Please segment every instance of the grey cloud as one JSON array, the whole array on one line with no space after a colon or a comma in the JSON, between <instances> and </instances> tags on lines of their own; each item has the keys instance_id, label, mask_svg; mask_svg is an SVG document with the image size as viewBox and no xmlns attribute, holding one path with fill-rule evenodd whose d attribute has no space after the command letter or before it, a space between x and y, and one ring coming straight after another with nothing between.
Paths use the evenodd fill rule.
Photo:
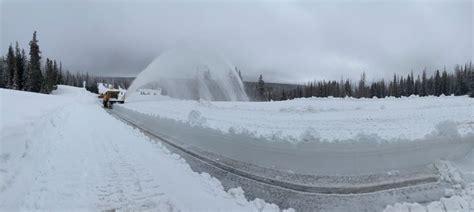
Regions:
<instances>
[{"instance_id":1,"label":"grey cloud","mask_svg":"<svg viewBox=\"0 0 474 212\"><path fill-rule=\"evenodd\" d=\"M25 49L33 30L37 30L44 56L60 59L71 70L86 71L102 75L135 76L163 51L187 43L198 43L218 50L243 71L245 79L255 79L261 72L267 80L285 82L303 82L314 78L323 79L338 79L342 76L357 79L363 70L372 78L389 77L395 72L400 73L419 72L425 67L431 70L444 66L451 67L457 63L463 63L473 58L473 1L316 1L289 1L285 2L263 1L259 2L241 1L220 2L216 1L164 1L159 2L151 1L14 1L4 0L1 4L1 52L5 51L10 42L19 41Z\"/></svg>"}]
</instances>

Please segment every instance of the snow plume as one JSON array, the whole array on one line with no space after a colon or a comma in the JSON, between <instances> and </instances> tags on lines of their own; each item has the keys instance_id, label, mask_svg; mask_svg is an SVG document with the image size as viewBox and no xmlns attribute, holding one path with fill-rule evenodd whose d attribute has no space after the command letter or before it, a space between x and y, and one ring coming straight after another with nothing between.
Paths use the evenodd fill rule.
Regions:
<instances>
[{"instance_id":1,"label":"snow plume","mask_svg":"<svg viewBox=\"0 0 474 212\"><path fill-rule=\"evenodd\" d=\"M197 99L224 101L247 101L248 99L243 87L243 84L234 66L225 59L216 53L205 48L188 47L172 49L164 53L157 58L144 70L139 74L130 87L128 93L130 95L142 88L162 89L164 95L177 98L199 100Z\"/></svg>"}]
</instances>

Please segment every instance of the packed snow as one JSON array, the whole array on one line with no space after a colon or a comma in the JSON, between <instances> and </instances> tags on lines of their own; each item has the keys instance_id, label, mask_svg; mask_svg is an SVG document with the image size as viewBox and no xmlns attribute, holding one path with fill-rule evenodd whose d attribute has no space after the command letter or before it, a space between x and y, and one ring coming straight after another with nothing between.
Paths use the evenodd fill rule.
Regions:
<instances>
[{"instance_id":1,"label":"packed snow","mask_svg":"<svg viewBox=\"0 0 474 212\"><path fill-rule=\"evenodd\" d=\"M278 206L257 199L250 201L245 199L242 189L236 188L225 192L220 182L208 174L193 172L187 163L179 156L172 153L159 143L153 143L138 131L108 115L100 106L96 96L80 88L61 86L52 95L48 95L0 89L1 110L0 129L0 211L27 210L106 210L110 209L139 210L151 209L162 211L279 211Z\"/></svg>"},{"instance_id":2,"label":"packed snow","mask_svg":"<svg viewBox=\"0 0 474 212\"><path fill-rule=\"evenodd\" d=\"M452 127L462 136L474 134L474 99L466 96L419 97L372 99L336 98L306 98L276 102L231 102L179 100L163 96L130 95L126 100L125 108L161 118L170 119L219 130L225 133L247 133L268 138L269 140L284 139L292 142L311 141L338 141L351 140L362 137L383 142L421 139L437 130L437 125L448 122L454 123Z\"/></svg>"}]
</instances>

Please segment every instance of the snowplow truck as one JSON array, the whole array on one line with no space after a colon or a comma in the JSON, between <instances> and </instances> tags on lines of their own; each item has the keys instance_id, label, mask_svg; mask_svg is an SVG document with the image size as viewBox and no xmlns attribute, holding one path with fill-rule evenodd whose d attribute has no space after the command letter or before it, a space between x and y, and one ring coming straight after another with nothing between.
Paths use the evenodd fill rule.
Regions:
<instances>
[{"instance_id":1,"label":"snowplow truck","mask_svg":"<svg viewBox=\"0 0 474 212\"><path fill-rule=\"evenodd\" d=\"M121 91L117 89L108 89L103 95L103 106L106 108L112 108L112 106L114 103L118 103L123 104L124 102L124 93Z\"/></svg>"}]
</instances>

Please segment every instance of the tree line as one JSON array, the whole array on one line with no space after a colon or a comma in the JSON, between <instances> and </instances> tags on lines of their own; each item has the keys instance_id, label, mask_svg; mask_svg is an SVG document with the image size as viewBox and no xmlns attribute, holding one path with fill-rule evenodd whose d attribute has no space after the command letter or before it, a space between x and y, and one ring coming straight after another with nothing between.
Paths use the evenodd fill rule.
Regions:
<instances>
[{"instance_id":1,"label":"tree line","mask_svg":"<svg viewBox=\"0 0 474 212\"><path fill-rule=\"evenodd\" d=\"M362 73L361 77L358 81L354 82L349 79L333 80L311 81L293 88L287 89L283 88L279 89L278 86L266 86L261 74L250 96L255 100L260 101L285 100L306 97L340 97L371 98L398 97L416 95L420 96L463 95L469 95L474 98L474 68L471 62L462 65L456 65L453 71L449 72L445 69L442 71L436 70L432 75L428 76L427 71L423 70L422 74L414 76L413 72L405 76L394 74L393 78L387 81L383 79L376 81L368 82L366 74Z\"/></svg>"},{"instance_id":2,"label":"tree line","mask_svg":"<svg viewBox=\"0 0 474 212\"><path fill-rule=\"evenodd\" d=\"M461 65L456 65L452 71L448 72L445 67L444 71L437 70L429 76L425 69L421 75L414 76L413 72L405 76L395 74L391 80L384 79L368 82L365 72L358 81L354 82L349 79L333 80L311 81L304 84L295 86L271 83L265 83L261 74L257 82L245 88L251 99L259 101L284 100L305 97L342 97L371 98L398 97L414 95L424 96L457 95L467 95L474 96L474 70L471 62ZM46 58L42 67L41 62L41 53L38 42L36 30L29 44L29 52L27 56L25 49L20 49L17 41L15 47L10 45L6 54L0 58L0 88L4 88L43 93L50 93L60 84L81 87L85 86L91 92L98 93L97 83L112 80L108 78L92 76L87 73L72 73L68 70L63 72L62 63L52 59ZM128 87L130 79L125 78L116 80L112 79L114 85ZM242 79L241 70L236 68L237 75Z\"/></svg>"},{"instance_id":3,"label":"tree line","mask_svg":"<svg viewBox=\"0 0 474 212\"><path fill-rule=\"evenodd\" d=\"M74 74L69 71L63 71L62 63L52 59L48 58L44 61L44 66L41 65L41 53L38 42L36 30L32 39L29 43L29 53L27 55L24 49L20 49L17 41L15 47L10 44L6 55L0 58L0 88L19 90L49 94L56 89L58 84L71 85L69 86L84 87L83 83L86 82L86 89L97 92L97 81L96 77L81 73L76 73Z\"/></svg>"}]
</instances>

